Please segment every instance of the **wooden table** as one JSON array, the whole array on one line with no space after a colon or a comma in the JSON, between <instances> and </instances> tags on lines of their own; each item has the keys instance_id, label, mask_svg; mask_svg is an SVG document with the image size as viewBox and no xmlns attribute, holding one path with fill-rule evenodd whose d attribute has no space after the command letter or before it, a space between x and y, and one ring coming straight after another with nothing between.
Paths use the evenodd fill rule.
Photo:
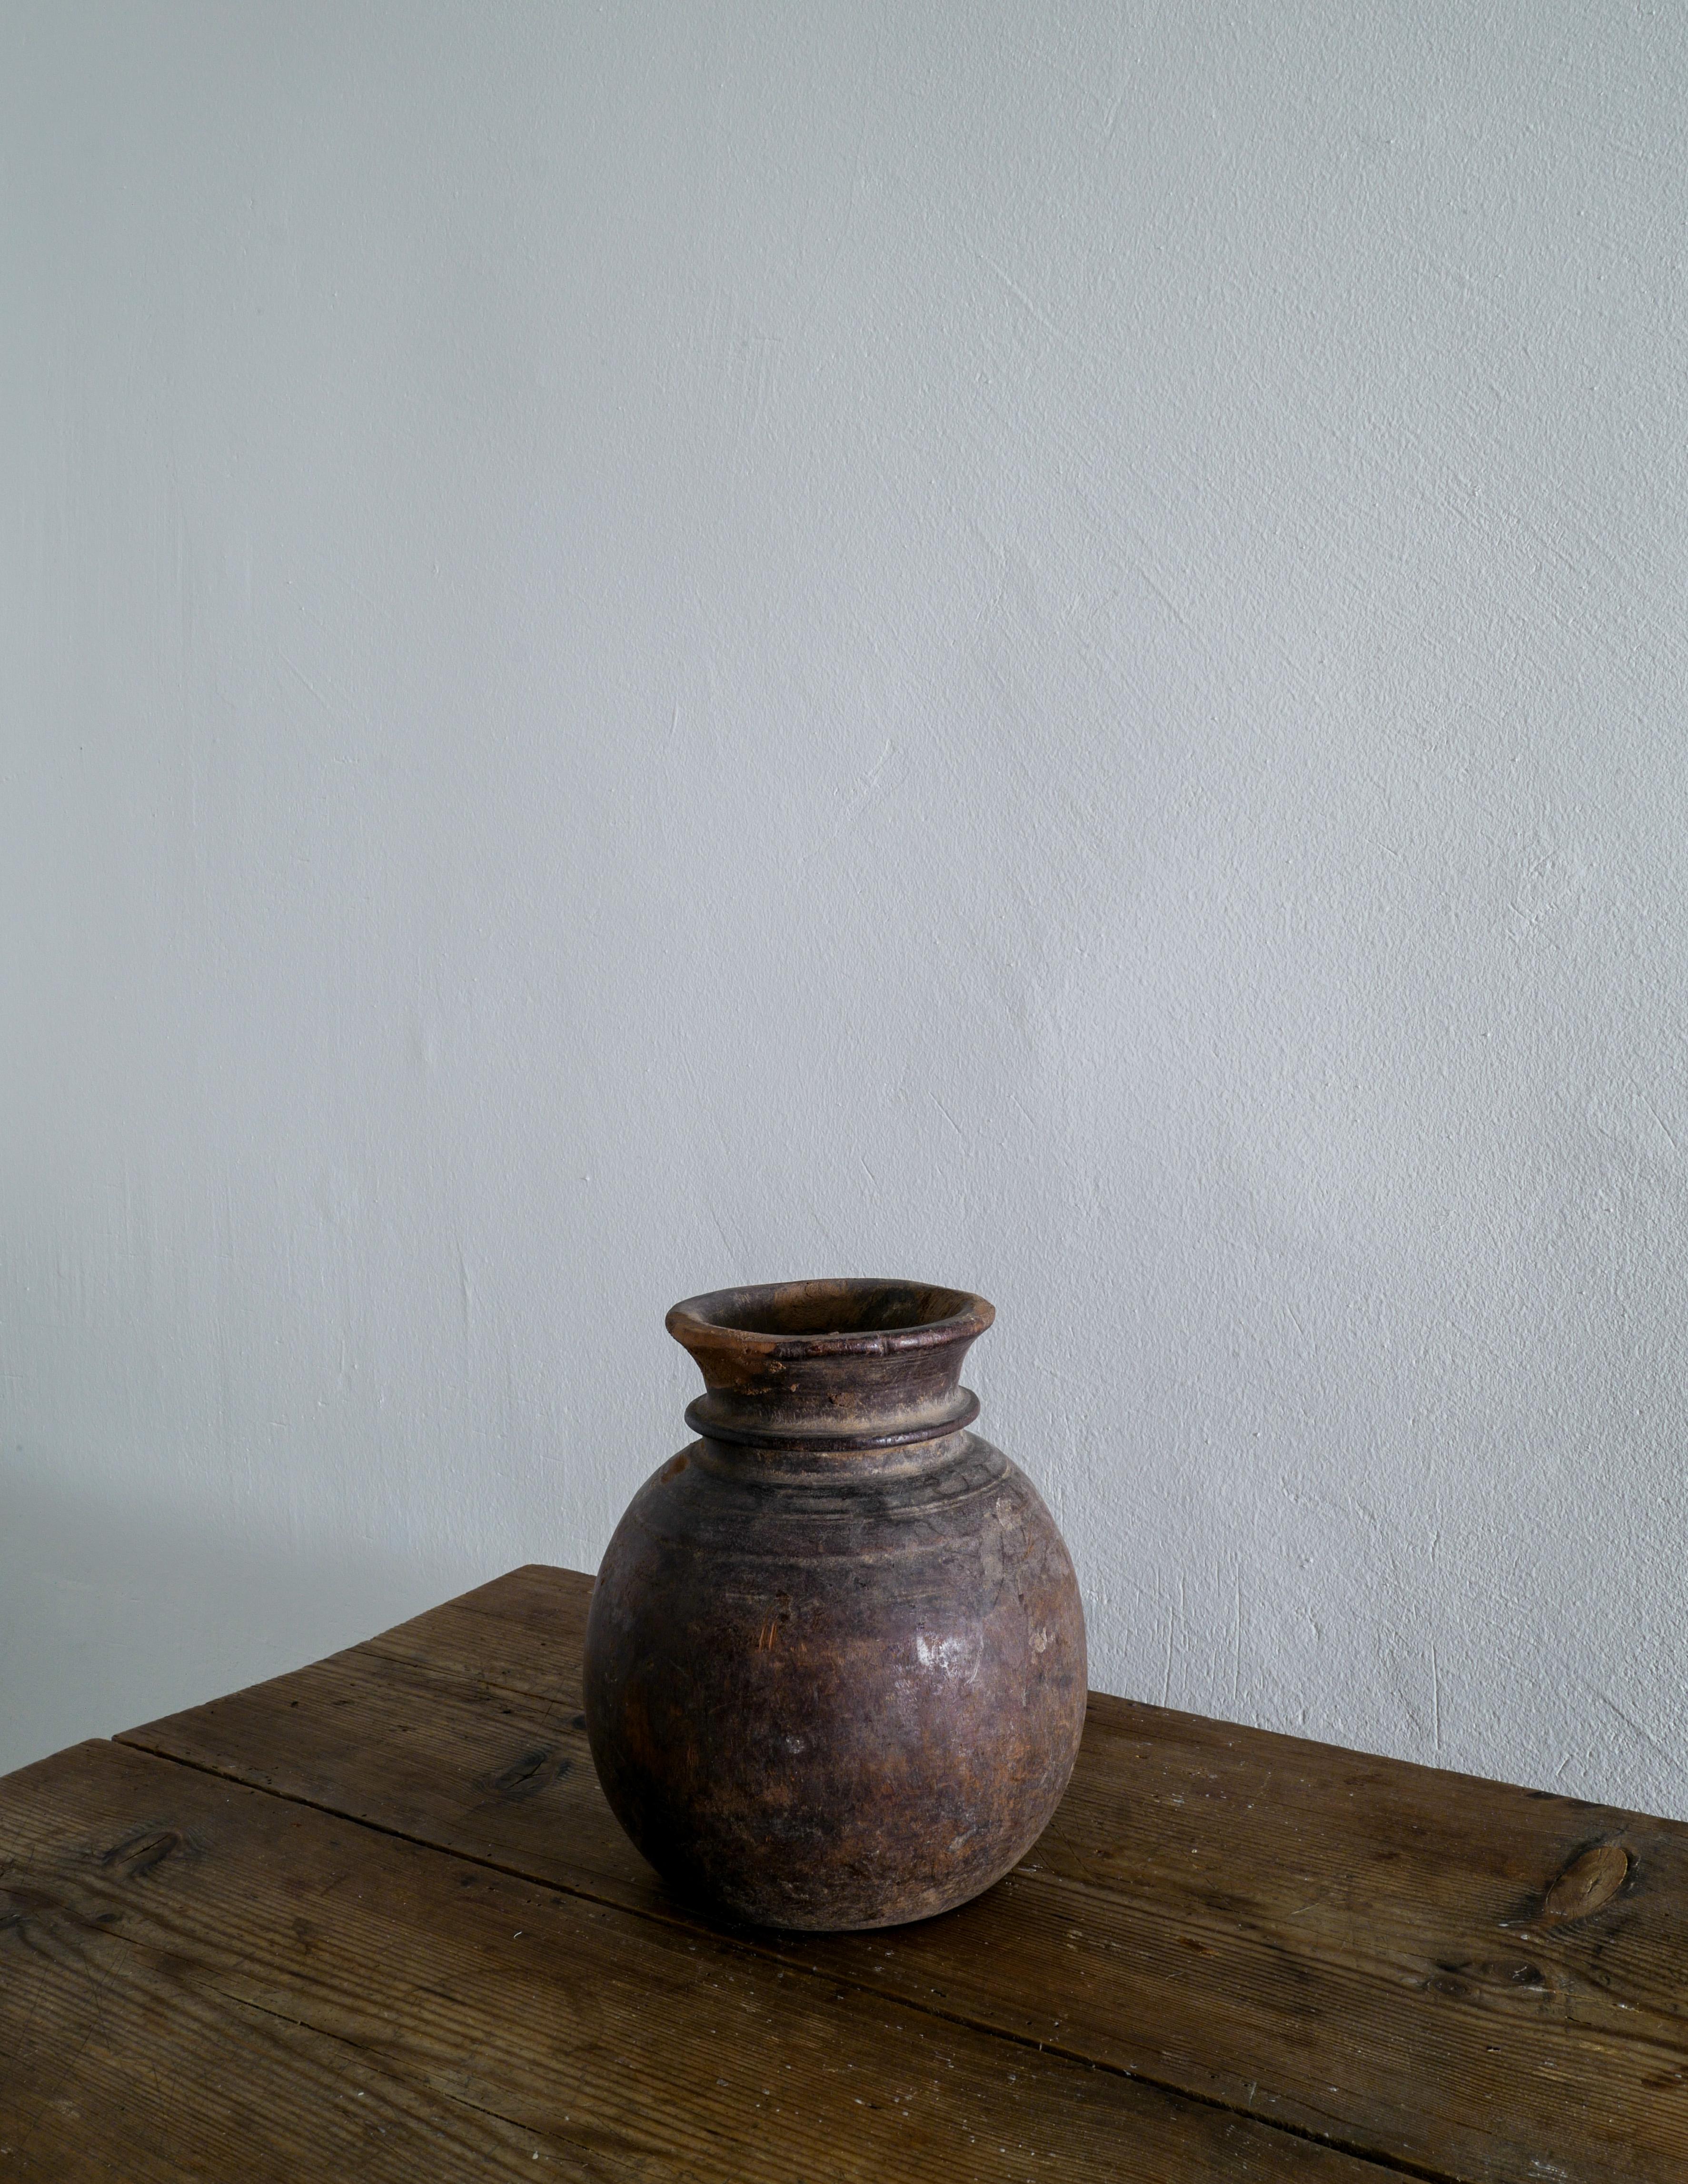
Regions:
<instances>
[{"instance_id":1,"label":"wooden table","mask_svg":"<svg viewBox=\"0 0 1688 2184\"><path fill-rule=\"evenodd\" d=\"M318 1665L127 1734L79 1746L0 1781L0 2178L417 2180L511 2176L767 2184L1225 2177L1360 2184L1398 2176L1528 2181L1688 2178L1688 1827L1094 1696L1072 1791L1033 1855L986 1898L922 1926L826 1938L718 1931L671 1899L621 1835L598 1791L577 1709L587 1578L528 1567Z\"/></svg>"}]
</instances>

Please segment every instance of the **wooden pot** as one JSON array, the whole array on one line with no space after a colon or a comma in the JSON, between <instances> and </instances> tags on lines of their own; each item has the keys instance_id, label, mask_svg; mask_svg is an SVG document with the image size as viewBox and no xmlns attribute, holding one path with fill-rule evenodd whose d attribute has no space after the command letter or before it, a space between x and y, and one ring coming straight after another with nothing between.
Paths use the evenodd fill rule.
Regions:
<instances>
[{"instance_id":1,"label":"wooden pot","mask_svg":"<svg viewBox=\"0 0 1688 2184\"><path fill-rule=\"evenodd\" d=\"M1004 1454L969 1430L979 1403L958 1381L964 1353L995 1316L982 1297L906 1282L832 1280L724 1290L675 1305L666 1324L700 1366L706 1388L685 1414L699 1437L646 1480L610 1540L591 1602L585 1649L585 1712L592 1752L609 1802L638 1848L673 1885L746 1923L805 1929L868 1928L918 1919L961 1904L1000 1878L1036 1841L1066 1788L1084 1719L1087 1660L1082 1604L1066 1546L1035 1488Z\"/></svg>"}]
</instances>

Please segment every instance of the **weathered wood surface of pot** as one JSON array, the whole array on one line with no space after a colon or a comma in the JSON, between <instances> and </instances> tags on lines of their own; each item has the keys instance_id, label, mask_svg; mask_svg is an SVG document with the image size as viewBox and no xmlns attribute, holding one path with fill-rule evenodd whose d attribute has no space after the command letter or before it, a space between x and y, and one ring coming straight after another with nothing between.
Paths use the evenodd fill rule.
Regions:
<instances>
[{"instance_id":1,"label":"weathered wood surface of pot","mask_svg":"<svg viewBox=\"0 0 1688 2184\"><path fill-rule=\"evenodd\" d=\"M833 2180L1242 2179L1345 2184L1400 2176L1555 2184L1688 2177L1688 1827L1094 1696L1072 1785L1043 1840L989 1894L931 1923L849 1936L738 1933L700 1919L634 1852L599 1791L584 1735L580 1666L590 1580L530 1567L315 1666L106 1741L81 1745L0 1782L0 2179L458 2179L485 2176L833 2184Z\"/></svg>"},{"instance_id":2,"label":"weathered wood surface of pot","mask_svg":"<svg viewBox=\"0 0 1688 2184\"><path fill-rule=\"evenodd\" d=\"M967 1429L979 1403L958 1378L969 1346L993 1322L993 1306L971 1292L859 1278L747 1287L686 1299L666 1318L706 1381L685 1416L699 1437L657 1467L617 1524L599 1571L585 1640L584 1713L599 1783L638 1847L681 1891L737 1919L787 1929L859 1930L898 1925L954 1908L1000 1880L1039 1837L1067 1786L1087 1708L1085 1633L1079 1586L1058 1529L1032 1483L1003 1452Z\"/></svg>"}]
</instances>

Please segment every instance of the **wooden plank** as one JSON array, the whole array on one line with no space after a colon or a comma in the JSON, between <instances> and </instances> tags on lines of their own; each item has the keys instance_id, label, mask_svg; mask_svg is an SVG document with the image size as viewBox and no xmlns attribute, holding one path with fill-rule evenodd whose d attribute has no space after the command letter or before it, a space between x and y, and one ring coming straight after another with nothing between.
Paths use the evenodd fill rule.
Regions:
<instances>
[{"instance_id":1,"label":"wooden plank","mask_svg":"<svg viewBox=\"0 0 1688 2184\"><path fill-rule=\"evenodd\" d=\"M202 2176L300 2183L556 2175L603 2183L878 2184L893 2174L933 2181L1258 2179L1258 2184L1362 2184L1382 2171L1247 2120L780 1965L728 1940L642 1919L114 1744L79 1747L0 1783L0 2176L162 2181Z\"/></svg>"},{"instance_id":2,"label":"wooden plank","mask_svg":"<svg viewBox=\"0 0 1688 2184\"><path fill-rule=\"evenodd\" d=\"M1069 1797L1029 1859L989 1897L946 1919L881 1936L759 1937L757 1946L788 1960L1438 2176L1578 2184L1688 2176L1688 1830L1676 1825L1097 1696ZM658 1918L687 1918L626 1842L599 1793L579 1724L579 1645L589 1581L529 1568L314 1669L133 1733L150 1747ZM1603 1864L1616 1892L1588 1893Z\"/></svg>"}]
</instances>

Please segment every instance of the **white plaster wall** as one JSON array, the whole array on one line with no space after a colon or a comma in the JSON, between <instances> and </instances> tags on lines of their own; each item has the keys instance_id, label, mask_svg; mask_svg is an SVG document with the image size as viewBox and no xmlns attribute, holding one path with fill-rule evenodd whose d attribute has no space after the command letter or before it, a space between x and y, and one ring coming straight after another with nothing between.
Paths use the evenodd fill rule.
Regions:
<instances>
[{"instance_id":1,"label":"white plaster wall","mask_svg":"<svg viewBox=\"0 0 1688 2184\"><path fill-rule=\"evenodd\" d=\"M0 41L0 1767L299 1662L526 1558L593 1565L634 1485L681 1439L691 1369L661 1331L666 1305L700 1287L813 1272L900 1272L982 1288L1001 1316L975 1360L989 1428L1044 1484L1084 1575L1097 1683L1181 1706L1684 1814L1688 1175L1688 13L1628 5L1093 4L140 5L11 4Z\"/></svg>"}]
</instances>

